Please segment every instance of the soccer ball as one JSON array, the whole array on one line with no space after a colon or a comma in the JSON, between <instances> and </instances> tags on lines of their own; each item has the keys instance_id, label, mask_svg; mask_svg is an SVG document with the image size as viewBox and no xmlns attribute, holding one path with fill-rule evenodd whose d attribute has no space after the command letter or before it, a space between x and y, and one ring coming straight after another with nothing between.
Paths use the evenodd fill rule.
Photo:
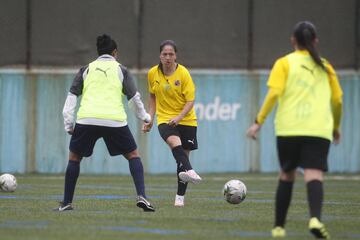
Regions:
<instances>
[{"instance_id":1,"label":"soccer ball","mask_svg":"<svg viewBox=\"0 0 360 240\"><path fill-rule=\"evenodd\" d=\"M226 183L225 184L223 188L223 195L225 200L229 203L234 204L238 204L242 202L245 198L247 193L247 189L245 184L242 181L238 180L231 180Z\"/></svg>"},{"instance_id":2,"label":"soccer ball","mask_svg":"<svg viewBox=\"0 0 360 240\"><path fill-rule=\"evenodd\" d=\"M11 174L4 174L0 176L0 190L6 192L14 192L16 189L17 185L17 181L15 177Z\"/></svg>"}]
</instances>

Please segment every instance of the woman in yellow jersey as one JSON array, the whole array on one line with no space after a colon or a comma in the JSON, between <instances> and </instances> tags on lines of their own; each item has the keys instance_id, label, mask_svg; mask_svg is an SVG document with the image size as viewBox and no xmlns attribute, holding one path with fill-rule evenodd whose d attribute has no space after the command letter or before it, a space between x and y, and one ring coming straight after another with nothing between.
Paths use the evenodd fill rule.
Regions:
<instances>
[{"instance_id":1,"label":"woman in yellow jersey","mask_svg":"<svg viewBox=\"0 0 360 240\"><path fill-rule=\"evenodd\" d=\"M330 143L333 139L336 144L340 139L340 123L342 112L342 91L334 69L325 59L320 58L316 46L318 41L315 26L311 23L306 21L296 24L291 40L295 51L277 60L272 70L267 84L269 88L267 95L254 123L248 130L247 135L255 139L259 130L276 103L278 104L275 120L275 130L277 138L277 145L279 160L281 168L276 196L275 213L275 223L272 232L272 237L283 237L287 235L284 227L288 209L291 199L293 184L295 180L296 167L304 168L304 180L306 184L310 214L309 230L317 238L329 238L329 234L324 225L320 221L323 198L323 172L328 170L327 159Z\"/></svg>"},{"instance_id":2,"label":"woman in yellow jersey","mask_svg":"<svg viewBox=\"0 0 360 240\"><path fill-rule=\"evenodd\" d=\"M175 42L171 40L164 40L160 46L160 63L149 70L148 75L148 83L150 95L149 106L149 113L152 117L152 121L143 125L143 132L149 132L153 124L153 118L156 111L157 118L158 129L161 136L170 148L177 163L178 187L174 205L179 207L184 206L184 197L187 187L187 182L198 183L201 181L200 176L193 170L189 160L190 151L197 149L197 139L196 135L197 127L197 121L194 108L195 92L195 86L191 77L187 69L176 62L176 56L177 48Z\"/></svg>"}]
</instances>

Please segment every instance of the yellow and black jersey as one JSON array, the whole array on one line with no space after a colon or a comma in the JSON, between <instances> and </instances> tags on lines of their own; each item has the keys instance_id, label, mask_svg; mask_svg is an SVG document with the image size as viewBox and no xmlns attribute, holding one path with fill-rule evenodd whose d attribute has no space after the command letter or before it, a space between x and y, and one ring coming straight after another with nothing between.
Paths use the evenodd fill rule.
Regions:
<instances>
[{"instance_id":1,"label":"yellow and black jersey","mask_svg":"<svg viewBox=\"0 0 360 240\"><path fill-rule=\"evenodd\" d=\"M342 106L337 103L342 101L342 90L333 67L324 59L323 60L327 72L325 71L313 61L308 51L302 50L298 50L277 60L271 72L268 82L269 91L262 108L257 117L258 123L263 123L266 117L271 110L274 104L270 102L276 99L271 97L271 93L278 95L278 106L275 120L276 136L310 136L321 137L332 140L332 131L339 128L341 114L340 110L332 109L332 105Z\"/></svg>"},{"instance_id":2,"label":"yellow and black jersey","mask_svg":"<svg viewBox=\"0 0 360 240\"><path fill-rule=\"evenodd\" d=\"M193 101L195 100L195 86L188 70L182 65L178 64L176 69L174 73L169 76L165 76L159 68L159 66L157 65L151 68L148 73L148 82L149 92L155 95L156 99L156 112L158 125L162 123L168 123L170 119L174 118L180 114L186 102ZM195 111L193 107L188 113L178 124L192 126L197 126L197 121Z\"/></svg>"}]
</instances>

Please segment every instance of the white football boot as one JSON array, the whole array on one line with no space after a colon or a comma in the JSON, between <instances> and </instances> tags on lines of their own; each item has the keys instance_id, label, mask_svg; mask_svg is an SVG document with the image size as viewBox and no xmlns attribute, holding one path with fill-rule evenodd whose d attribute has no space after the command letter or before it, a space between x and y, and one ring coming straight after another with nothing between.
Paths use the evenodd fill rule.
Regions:
<instances>
[{"instance_id":1,"label":"white football boot","mask_svg":"<svg viewBox=\"0 0 360 240\"><path fill-rule=\"evenodd\" d=\"M179 173L179 177L182 181L187 182L191 182L195 184L197 184L201 182L202 178L192 169L184 172L181 172Z\"/></svg>"},{"instance_id":2,"label":"white football boot","mask_svg":"<svg viewBox=\"0 0 360 240\"><path fill-rule=\"evenodd\" d=\"M174 206L179 207L184 207L184 196L176 195L175 200Z\"/></svg>"}]
</instances>

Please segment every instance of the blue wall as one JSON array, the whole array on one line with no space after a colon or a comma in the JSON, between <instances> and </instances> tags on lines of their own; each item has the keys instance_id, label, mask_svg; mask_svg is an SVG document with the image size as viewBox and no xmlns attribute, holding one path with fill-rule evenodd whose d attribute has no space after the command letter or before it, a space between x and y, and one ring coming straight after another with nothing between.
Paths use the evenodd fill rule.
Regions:
<instances>
[{"instance_id":1,"label":"blue wall","mask_svg":"<svg viewBox=\"0 0 360 240\"><path fill-rule=\"evenodd\" d=\"M195 70L191 72L197 87L197 95L196 108L199 120L198 133L199 149L191 154L192 165L201 173L210 172L240 172L253 171L272 172L277 171L278 167L273 126L273 113L267 120L263 127L258 141L249 140L245 136L246 129L252 123L266 93L266 80L269 72ZM0 70L0 172L31 172L54 173L63 172L67 163L69 137L63 130L62 108L75 71L42 71L32 72ZM331 172L360 172L360 128L359 124L360 116L360 74L352 71L338 73L344 92L344 117L342 125L343 138L341 144L331 148L329 159ZM176 167L170 151L160 137L155 126L150 133L145 134L140 131L141 123L135 119L133 112L129 112L128 117L130 127L138 143L146 171L150 173L174 173ZM102 139L96 144L93 156L83 160L81 171L85 173L129 173L127 161L122 157L110 157ZM147 102L146 72L135 72L138 88Z\"/></svg>"}]
</instances>

